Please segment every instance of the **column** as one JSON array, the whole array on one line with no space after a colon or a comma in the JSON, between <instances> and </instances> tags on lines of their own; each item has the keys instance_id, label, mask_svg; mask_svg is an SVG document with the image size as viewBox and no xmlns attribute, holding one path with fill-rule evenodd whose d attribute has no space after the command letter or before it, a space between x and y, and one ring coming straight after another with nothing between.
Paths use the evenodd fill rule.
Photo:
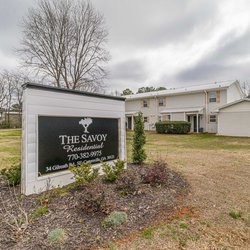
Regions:
<instances>
[{"instance_id":1,"label":"column","mask_svg":"<svg viewBox=\"0 0 250 250\"><path fill-rule=\"evenodd\" d=\"M197 133L199 133L199 114L197 112Z\"/></svg>"}]
</instances>

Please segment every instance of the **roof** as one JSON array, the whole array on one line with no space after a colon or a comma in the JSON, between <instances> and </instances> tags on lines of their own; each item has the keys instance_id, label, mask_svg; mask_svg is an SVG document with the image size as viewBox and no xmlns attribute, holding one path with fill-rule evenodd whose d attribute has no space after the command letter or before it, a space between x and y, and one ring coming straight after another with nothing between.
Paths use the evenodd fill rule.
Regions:
<instances>
[{"instance_id":1,"label":"roof","mask_svg":"<svg viewBox=\"0 0 250 250\"><path fill-rule=\"evenodd\" d=\"M22 86L24 90L25 89L28 89L26 88L35 89L43 90L47 91L64 93L71 94L86 96L109 99L121 101L125 101L126 98L124 97L120 97L107 95L96 93L89 92L63 88L55 87L46 85L31 83L26 83Z\"/></svg>"},{"instance_id":2,"label":"roof","mask_svg":"<svg viewBox=\"0 0 250 250\"><path fill-rule=\"evenodd\" d=\"M188 112L186 113L190 112L194 112L203 113L204 107L187 107L189 108L185 108L171 109L167 109L160 112L161 113L177 113Z\"/></svg>"},{"instance_id":3,"label":"roof","mask_svg":"<svg viewBox=\"0 0 250 250\"><path fill-rule=\"evenodd\" d=\"M185 94L192 93L215 90L220 89L225 89L229 87L233 84L238 84L239 86L239 82L237 81L225 81L223 82L217 82L208 84L196 85L191 86L174 88L170 88L166 90L157 91L144 93L129 95L126 96L126 100L130 100L144 98L160 96L164 96L181 94Z\"/></svg>"},{"instance_id":4,"label":"roof","mask_svg":"<svg viewBox=\"0 0 250 250\"><path fill-rule=\"evenodd\" d=\"M124 113L126 114L124 115L129 115L127 116L131 115L135 115L139 113L141 111L129 111Z\"/></svg>"},{"instance_id":5,"label":"roof","mask_svg":"<svg viewBox=\"0 0 250 250\"><path fill-rule=\"evenodd\" d=\"M226 108L230 106L232 106L245 101L250 102L250 98L245 98L229 103L218 108L218 111L222 109Z\"/></svg>"}]
</instances>

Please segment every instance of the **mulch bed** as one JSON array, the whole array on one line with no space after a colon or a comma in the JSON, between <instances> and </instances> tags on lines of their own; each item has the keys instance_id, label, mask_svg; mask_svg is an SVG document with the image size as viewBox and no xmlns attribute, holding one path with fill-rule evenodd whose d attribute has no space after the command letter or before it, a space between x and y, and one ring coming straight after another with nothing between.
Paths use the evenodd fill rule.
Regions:
<instances>
[{"instance_id":1,"label":"mulch bed","mask_svg":"<svg viewBox=\"0 0 250 250\"><path fill-rule=\"evenodd\" d=\"M107 245L109 242L118 240L123 238L152 225L157 221L176 210L182 204L183 200L189 191L189 186L185 179L179 174L168 168L166 181L163 185L157 186L152 186L141 182L141 176L150 166L147 165L141 166L128 165L126 173L134 177L136 191L125 195L116 188L119 186L119 181L112 183L107 183L100 178L90 185L79 188L69 189L68 193L59 192L48 201L44 201L48 207L49 212L30 221L25 232L18 232L5 222L6 218L11 218L12 215L20 214L19 205L21 201L21 206L31 217L32 211L41 205L39 198L47 193L25 197L20 196L20 187L8 187L0 179L0 249L94 249L98 247ZM88 192L90 188L98 191L102 190L105 194L106 200L108 200L107 210L94 212L83 209L82 202L83 195ZM122 225L110 228L104 228L101 223L110 211L126 211L128 218L128 222ZM48 233L55 228L61 228L65 230L67 235L67 240L60 246L50 245L47 239Z\"/></svg>"}]
</instances>

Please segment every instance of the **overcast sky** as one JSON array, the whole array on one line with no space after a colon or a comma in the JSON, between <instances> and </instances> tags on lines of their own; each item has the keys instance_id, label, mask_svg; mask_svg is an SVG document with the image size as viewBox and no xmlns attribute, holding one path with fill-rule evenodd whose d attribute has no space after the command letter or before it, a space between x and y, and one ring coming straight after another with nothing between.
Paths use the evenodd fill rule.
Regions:
<instances>
[{"instance_id":1,"label":"overcast sky","mask_svg":"<svg viewBox=\"0 0 250 250\"><path fill-rule=\"evenodd\" d=\"M108 89L121 90L127 87L134 90L142 86L166 86L164 87L203 84L216 81L231 80L250 81L250 0L144 0L92 0L94 7L105 16L107 27L109 31L109 40L108 45L112 58L109 64L110 77L107 82ZM36 0L0 0L0 69L10 69L18 65L18 59L13 52L13 48L18 47L21 36L21 19L27 12L28 8L35 4Z\"/></svg>"}]
</instances>

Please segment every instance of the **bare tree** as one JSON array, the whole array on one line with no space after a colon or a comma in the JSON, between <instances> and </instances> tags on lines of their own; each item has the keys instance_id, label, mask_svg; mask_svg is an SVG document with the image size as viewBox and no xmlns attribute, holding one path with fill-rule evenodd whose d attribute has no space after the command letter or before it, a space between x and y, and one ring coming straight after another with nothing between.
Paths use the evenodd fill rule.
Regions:
<instances>
[{"instance_id":1,"label":"bare tree","mask_svg":"<svg viewBox=\"0 0 250 250\"><path fill-rule=\"evenodd\" d=\"M19 122L21 123L22 100L23 94L23 90L22 85L29 80L28 79L28 78L23 72L19 71L8 71L6 70L0 74L0 109L4 109L6 112L6 123L9 125L10 121L9 117L10 111L15 111L19 112Z\"/></svg>"},{"instance_id":2,"label":"bare tree","mask_svg":"<svg viewBox=\"0 0 250 250\"><path fill-rule=\"evenodd\" d=\"M7 92L6 83L3 78L1 74L0 76L0 111L4 109L6 104Z\"/></svg>"},{"instance_id":3,"label":"bare tree","mask_svg":"<svg viewBox=\"0 0 250 250\"><path fill-rule=\"evenodd\" d=\"M250 97L250 82L248 81L246 81L241 84L244 92L245 92L246 96Z\"/></svg>"},{"instance_id":4,"label":"bare tree","mask_svg":"<svg viewBox=\"0 0 250 250\"><path fill-rule=\"evenodd\" d=\"M106 40L108 33L105 28L104 17L97 12L90 3L83 0L39 0L37 8L30 9L28 14L24 20L24 26L22 47L19 51L23 55L24 65L32 68L35 72L44 76L49 76L53 85L70 89L80 89L94 92L99 90L102 87L103 81L107 76L107 72L105 66L109 58L109 54L106 49Z\"/></svg>"}]
</instances>

